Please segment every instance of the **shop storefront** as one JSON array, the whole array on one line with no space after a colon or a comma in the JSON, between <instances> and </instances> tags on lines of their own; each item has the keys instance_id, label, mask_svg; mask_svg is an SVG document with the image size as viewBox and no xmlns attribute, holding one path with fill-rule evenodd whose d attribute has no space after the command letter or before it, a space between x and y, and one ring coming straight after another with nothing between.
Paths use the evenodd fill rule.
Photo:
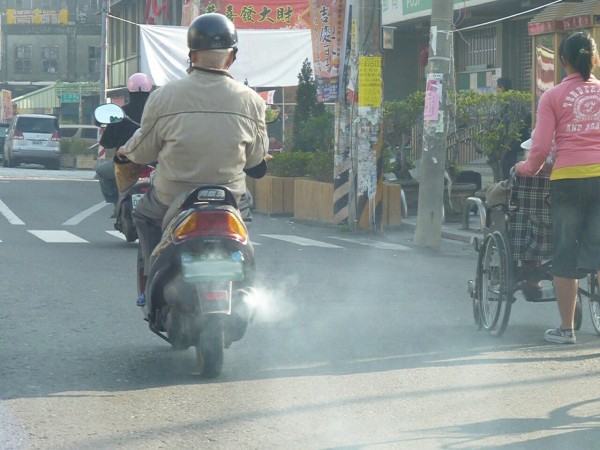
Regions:
<instances>
[{"instance_id":1,"label":"shop storefront","mask_svg":"<svg viewBox=\"0 0 600 450\"><path fill-rule=\"evenodd\" d=\"M534 123L538 100L545 91L559 83L566 75L558 57L558 50L560 43L564 37L575 31L588 31L598 43L600 35L600 1L594 0L580 3L563 3L550 6L534 17L528 26L528 32L532 39L533 50L533 57L532 66L533 70L532 83Z\"/></svg>"}]
</instances>

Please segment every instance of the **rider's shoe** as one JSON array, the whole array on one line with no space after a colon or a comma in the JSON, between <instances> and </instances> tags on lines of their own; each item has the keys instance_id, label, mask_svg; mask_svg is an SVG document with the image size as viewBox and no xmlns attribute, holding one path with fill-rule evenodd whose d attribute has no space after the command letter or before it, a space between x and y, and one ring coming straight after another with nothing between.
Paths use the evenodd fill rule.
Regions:
<instances>
[{"instance_id":1,"label":"rider's shoe","mask_svg":"<svg viewBox=\"0 0 600 450\"><path fill-rule=\"evenodd\" d=\"M111 214L110 218L116 218L117 216L117 205L115 204L113 208L112 214Z\"/></svg>"},{"instance_id":2,"label":"rider's shoe","mask_svg":"<svg viewBox=\"0 0 600 450\"><path fill-rule=\"evenodd\" d=\"M136 304L138 307L142 307L145 306L146 301L145 299L145 295L143 292L138 298L136 302Z\"/></svg>"},{"instance_id":3,"label":"rider's shoe","mask_svg":"<svg viewBox=\"0 0 600 450\"><path fill-rule=\"evenodd\" d=\"M576 338L573 330L564 330L559 327L559 328L550 329L545 332L544 339L549 342L557 343L570 344L576 344Z\"/></svg>"}]
</instances>

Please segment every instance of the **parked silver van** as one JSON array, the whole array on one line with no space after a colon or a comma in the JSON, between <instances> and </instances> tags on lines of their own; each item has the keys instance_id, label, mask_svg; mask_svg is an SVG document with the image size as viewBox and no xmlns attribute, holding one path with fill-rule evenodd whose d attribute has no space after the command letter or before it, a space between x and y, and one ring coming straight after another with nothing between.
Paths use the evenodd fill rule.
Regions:
<instances>
[{"instance_id":1,"label":"parked silver van","mask_svg":"<svg viewBox=\"0 0 600 450\"><path fill-rule=\"evenodd\" d=\"M32 163L41 164L51 169L60 170L60 131L57 117L52 115L32 114L19 114L13 117L7 132L4 149L3 167L17 167L22 163Z\"/></svg>"},{"instance_id":2,"label":"parked silver van","mask_svg":"<svg viewBox=\"0 0 600 450\"><path fill-rule=\"evenodd\" d=\"M60 124L60 133L63 140L67 138L72 139L82 139L88 141L91 145L95 144L99 141L100 135L100 128L94 125L72 124Z\"/></svg>"}]
</instances>

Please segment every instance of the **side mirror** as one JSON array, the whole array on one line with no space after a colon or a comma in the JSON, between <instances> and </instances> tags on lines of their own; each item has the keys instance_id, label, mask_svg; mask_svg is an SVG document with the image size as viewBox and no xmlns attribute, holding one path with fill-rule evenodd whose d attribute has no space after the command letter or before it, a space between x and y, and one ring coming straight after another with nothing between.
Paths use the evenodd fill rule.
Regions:
<instances>
[{"instance_id":1,"label":"side mirror","mask_svg":"<svg viewBox=\"0 0 600 450\"><path fill-rule=\"evenodd\" d=\"M97 122L104 124L108 124L120 122L125 118L125 114L121 107L115 104L105 104L96 108L94 112L94 116Z\"/></svg>"},{"instance_id":2,"label":"side mirror","mask_svg":"<svg viewBox=\"0 0 600 450\"><path fill-rule=\"evenodd\" d=\"M266 107L267 105L265 116L265 121L267 124L275 122L278 118L280 114L280 109L277 105L273 104L267 104Z\"/></svg>"}]
</instances>

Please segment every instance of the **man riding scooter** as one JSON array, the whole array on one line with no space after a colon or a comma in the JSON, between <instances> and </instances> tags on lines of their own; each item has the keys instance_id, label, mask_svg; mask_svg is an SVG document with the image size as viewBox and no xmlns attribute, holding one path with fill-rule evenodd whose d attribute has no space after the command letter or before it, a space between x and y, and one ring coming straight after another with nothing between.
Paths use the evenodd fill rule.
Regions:
<instances>
[{"instance_id":1,"label":"man riding scooter","mask_svg":"<svg viewBox=\"0 0 600 450\"><path fill-rule=\"evenodd\" d=\"M144 259L144 273L148 274L150 255L160 240L163 218L169 206L176 197L202 184L219 184L230 189L239 204L243 202L246 190L245 173L261 176L266 170L265 157L268 153L269 142L265 120L266 103L254 90L233 79L227 70L235 60L238 40L234 25L226 16L216 13L207 13L196 18L189 27L187 37L190 64L187 77L170 82L150 95L142 118L141 127L127 143L117 151L117 157L145 165L158 160L152 187L139 202L133 214ZM145 305L145 296L138 297L138 306Z\"/></svg>"}]
</instances>

